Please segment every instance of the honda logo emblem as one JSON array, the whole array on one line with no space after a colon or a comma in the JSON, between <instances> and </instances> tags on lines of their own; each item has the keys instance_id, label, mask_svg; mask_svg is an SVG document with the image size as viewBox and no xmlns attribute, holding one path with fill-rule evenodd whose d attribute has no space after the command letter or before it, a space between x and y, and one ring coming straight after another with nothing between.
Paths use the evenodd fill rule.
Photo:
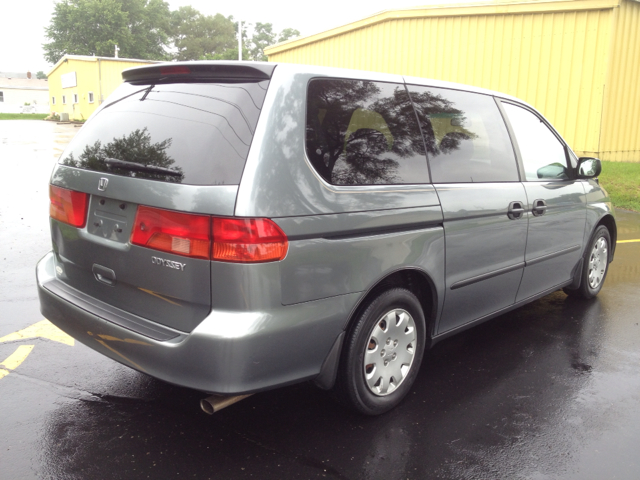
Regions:
<instances>
[{"instance_id":1,"label":"honda logo emblem","mask_svg":"<svg viewBox=\"0 0 640 480\"><path fill-rule=\"evenodd\" d=\"M100 178L98 188L99 191L105 191L107 187L108 183L109 180L106 178Z\"/></svg>"}]
</instances>

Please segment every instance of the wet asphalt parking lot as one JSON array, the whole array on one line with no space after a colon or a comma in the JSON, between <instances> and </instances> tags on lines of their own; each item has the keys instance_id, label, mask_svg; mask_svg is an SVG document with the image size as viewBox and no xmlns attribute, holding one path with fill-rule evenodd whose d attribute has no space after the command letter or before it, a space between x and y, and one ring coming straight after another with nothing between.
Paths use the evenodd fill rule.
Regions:
<instances>
[{"instance_id":1,"label":"wet asphalt parking lot","mask_svg":"<svg viewBox=\"0 0 640 480\"><path fill-rule=\"evenodd\" d=\"M47 323L40 314L35 283L34 264L51 248L48 230L48 177L56 158L78 129L73 126L34 121L1 121L0 126L0 404L0 479L126 479L130 478L265 479L330 478L341 479L640 479L640 241L619 243L604 288L595 301L573 301L560 291L438 344L426 355L413 391L396 410L377 418L361 417L342 410L325 393L306 383L255 395L210 417L198 407L203 393L169 385L115 363L67 337ZM619 241L640 240L640 214L618 211Z\"/></svg>"}]
</instances>

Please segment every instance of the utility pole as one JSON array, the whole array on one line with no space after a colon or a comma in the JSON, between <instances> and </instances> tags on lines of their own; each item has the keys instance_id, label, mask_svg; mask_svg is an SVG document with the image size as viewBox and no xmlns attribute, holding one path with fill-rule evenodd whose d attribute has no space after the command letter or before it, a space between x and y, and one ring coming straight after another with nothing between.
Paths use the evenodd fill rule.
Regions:
<instances>
[{"instance_id":1,"label":"utility pole","mask_svg":"<svg viewBox=\"0 0 640 480\"><path fill-rule=\"evenodd\" d=\"M242 22L239 18L238 23L238 60L242 62Z\"/></svg>"}]
</instances>

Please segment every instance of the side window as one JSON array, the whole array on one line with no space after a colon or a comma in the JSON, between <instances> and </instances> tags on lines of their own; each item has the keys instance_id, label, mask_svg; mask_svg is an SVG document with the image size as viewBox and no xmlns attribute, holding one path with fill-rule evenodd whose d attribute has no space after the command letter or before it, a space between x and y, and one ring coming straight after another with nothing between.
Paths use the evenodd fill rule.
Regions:
<instances>
[{"instance_id":1,"label":"side window","mask_svg":"<svg viewBox=\"0 0 640 480\"><path fill-rule=\"evenodd\" d=\"M569 179L567 165L566 151L564 146L555 135L538 116L523 108L512 104L502 103L515 134L524 166L526 181L536 181L548 179Z\"/></svg>"},{"instance_id":2,"label":"side window","mask_svg":"<svg viewBox=\"0 0 640 480\"><path fill-rule=\"evenodd\" d=\"M361 80L335 79L314 79L309 83L307 95L306 140L306 153L314 169L329 183L339 185L405 184L429 183L429 178L423 139L405 85Z\"/></svg>"},{"instance_id":3,"label":"side window","mask_svg":"<svg viewBox=\"0 0 640 480\"><path fill-rule=\"evenodd\" d=\"M454 90L409 85L408 88L420 120L425 139L433 183L507 182L520 181L514 152L506 126L494 99L490 96Z\"/></svg>"}]
</instances>

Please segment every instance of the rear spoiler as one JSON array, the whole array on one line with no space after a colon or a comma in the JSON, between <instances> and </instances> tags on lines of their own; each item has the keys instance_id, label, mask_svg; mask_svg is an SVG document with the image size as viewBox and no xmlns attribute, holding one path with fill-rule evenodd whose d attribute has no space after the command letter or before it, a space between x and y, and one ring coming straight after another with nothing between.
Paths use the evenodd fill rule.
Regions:
<instances>
[{"instance_id":1,"label":"rear spoiler","mask_svg":"<svg viewBox=\"0 0 640 480\"><path fill-rule=\"evenodd\" d=\"M276 65L272 64L255 62L235 62L201 61L199 62L174 62L157 64L150 66L136 67L124 70L122 74L124 81L132 83L145 82L161 83L166 82L172 83L177 82L210 81L220 80L225 81L255 81L270 80Z\"/></svg>"}]
</instances>

